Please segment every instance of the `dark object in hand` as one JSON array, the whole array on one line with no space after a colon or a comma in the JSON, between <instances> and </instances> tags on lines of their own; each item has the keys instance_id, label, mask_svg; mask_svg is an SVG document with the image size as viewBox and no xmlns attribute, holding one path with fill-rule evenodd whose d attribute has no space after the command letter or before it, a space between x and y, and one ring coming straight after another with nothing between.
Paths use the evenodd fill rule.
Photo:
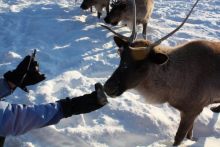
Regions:
<instances>
[{"instance_id":1,"label":"dark object in hand","mask_svg":"<svg viewBox=\"0 0 220 147\"><path fill-rule=\"evenodd\" d=\"M29 92L26 86L33 85L42 81L46 78L45 74L41 74L41 73L39 70L39 63L36 61L34 61L34 58L28 55L28 56L25 57L23 61L19 64L15 70L6 72L4 75L4 78L8 81L12 82L12 83L17 86L15 87L19 87L23 90L27 92Z\"/></svg>"}]
</instances>

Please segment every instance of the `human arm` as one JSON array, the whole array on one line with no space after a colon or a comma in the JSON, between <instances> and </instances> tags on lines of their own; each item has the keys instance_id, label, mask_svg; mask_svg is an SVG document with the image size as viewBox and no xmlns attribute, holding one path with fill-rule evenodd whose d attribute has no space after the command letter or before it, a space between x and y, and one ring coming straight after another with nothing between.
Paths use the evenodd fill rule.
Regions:
<instances>
[{"instance_id":1,"label":"human arm","mask_svg":"<svg viewBox=\"0 0 220 147\"><path fill-rule=\"evenodd\" d=\"M9 81L7 81L7 83L11 90L14 90L16 87L16 85Z\"/></svg>"},{"instance_id":2,"label":"human arm","mask_svg":"<svg viewBox=\"0 0 220 147\"><path fill-rule=\"evenodd\" d=\"M63 113L59 102L45 104L35 105L30 105L30 106L19 104L11 104L7 102L0 102L0 136L7 136L12 135L14 136L23 134L33 129L39 128L47 126L58 123L63 117Z\"/></svg>"},{"instance_id":3,"label":"human arm","mask_svg":"<svg viewBox=\"0 0 220 147\"><path fill-rule=\"evenodd\" d=\"M13 93L14 90L12 89L11 88L8 83L7 80L3 79L5 78L0 78L0 102L2 100L7 96Z\"/></svg>"},{"instance_id":4,"label":"human arm","mask_svg":"<svg viewBox=\"0 0 220 147\"><path fill-rule=\"evenodd\" d=\"M103 91L101 84L96 84L95 89L92 93L77 97L72 98L62 99L56 102L47 104L34 105L30 106L18 104L12 104L5 102L0 102L0 136L5 136L12 135L14 136L23 134L33 129L44 127L54 124L59 123L60 119L70 117L74 115L89 113L98 109L99 109L108 103L107 99Z\"/></svg>"}]
</instances>

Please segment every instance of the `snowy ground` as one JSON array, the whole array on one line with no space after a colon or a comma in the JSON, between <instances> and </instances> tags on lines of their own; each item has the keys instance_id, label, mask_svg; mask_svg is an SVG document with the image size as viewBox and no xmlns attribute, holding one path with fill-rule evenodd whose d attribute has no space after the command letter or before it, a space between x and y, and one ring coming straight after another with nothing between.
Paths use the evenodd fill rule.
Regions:
<instances>
[{"instance_id":1,"label":"snowy ground","mask_svg":"<svg viewBox=\"0 0 220 147\"><path fill-rule=\"evenodd\" d=\"M81 1L76 2L73 0L0 0L0 73L4 73L15 68L22 58L31 53L36 47L38 51L36 59L40 62L40 70L47 75L47 79L39 84L34 86L30 86L31 91L28 95L19 89L12 95L8 97L7 101L14 103L37 104L47 102L52 102L70 96L79 96L94 90L93 86L97 81L103 84L116 68L119 62L119 58L116 52L116 46L113 41L113 35L99 25L104 22L103 17L99 20L94 12L84 11L79 8ZM167 105L149 105L134 91L130 90L119 97L114 99L109 98L109 104L103 108L90 114L74 116L70 118L61 120L59 124L36 130L31 131L23 135L15 137L7 137L5 147L62 147L66 146L83 147L133 147L137 146L160 147L171 146L179 123L179 112ZM200 1L185 25L174 35L161 44L165 46L174 46L195 39L219 40L220 36L220 0L200 0ZM155 7L148 28L148 40L155 41L176 28L188 13L195 0L155 0ZM216 147L220 146L220 120L219 115L211 112L207 106L195 121L194 136L199 140L195 141L184 140L180 146L184 147L188 146L193 147ZM128 36L131 32L125 27L120 26L113 29ZM141 25L139 31L138 38L141 38Z\"/></svg>"}]
</instances>

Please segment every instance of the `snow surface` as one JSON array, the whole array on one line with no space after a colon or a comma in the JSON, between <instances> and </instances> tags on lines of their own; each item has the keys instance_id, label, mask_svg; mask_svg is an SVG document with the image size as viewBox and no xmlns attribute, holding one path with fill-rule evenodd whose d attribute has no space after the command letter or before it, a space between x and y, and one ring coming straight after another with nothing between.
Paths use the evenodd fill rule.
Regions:
<instances>
[{"instance_id":1,"label":"snow surface","mask_svg":"<svg viewBox=\"0 0 220 147\"><path fill-rule=\"evenodd\" d=\"M102 17L99 21L96 12L84 11L79 8L82 1L75 2L75 0L0 0L0 71L2 74L9 70L14 69L21 60L27 55L32 53L35 48L38 50L36 59L40 64L40 70L47 75L47 79L39 84L29 87L30 93L28 94L19 89L13 94L7 98L7 101L14 103L37 104L48 102L52 102L69 96L74 97L89 93L94 90L93 85L97 82L104 84L116 68L120 59L116 52L116 46L113 41L113 34L100 26L104 22ZM6 137L5 147L63 147L67 146L80 147L157 147L161 147L172 146L175 134L180 120L178 111L172 108L168 104L158 105L148 105L134 90L129 90L121 96L117 98L108 98L110 103L103 108L89 114L74 116L70 118L61 120L59 124L31 131L23 135L15 137ZM200 0L200 1L184 26L174 35L162 43L163 46L175 46L186 42L195 39L219 40L220 36L220 0ZM155 41L167 34L179 25L187 14L196 0L155 0L155 5L153 13L148 26L148 40ZM197 141L184 140L180 146L183 147L220 147L220 120L219 115L211 112L209 106L199 115L195 122L194 135L197 139ZM117 26L113 29L127 36L131 33L128 28L121 26ZM138 38L142 37L141 32L143 27L139 26ZM105 16L104 10L102 15Z\"/></svg>"}]
</instances>

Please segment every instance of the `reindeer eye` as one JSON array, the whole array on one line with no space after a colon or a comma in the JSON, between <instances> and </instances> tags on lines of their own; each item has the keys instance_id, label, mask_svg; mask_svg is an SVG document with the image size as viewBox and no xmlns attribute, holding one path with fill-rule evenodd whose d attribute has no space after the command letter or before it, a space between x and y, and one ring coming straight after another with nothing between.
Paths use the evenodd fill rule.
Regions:
<instances>
[{"instance_id":1,"label":"reindeer eye","mask_svg":"<svg viewBox=\"0 0 220 147\"><path fill-rule=\"evenodd\" d=\"M138 70L138 72L142 73L143 72L147 69L147 65L145 64L144 64L140 66Z\"/></svg>"}]
</instances>

